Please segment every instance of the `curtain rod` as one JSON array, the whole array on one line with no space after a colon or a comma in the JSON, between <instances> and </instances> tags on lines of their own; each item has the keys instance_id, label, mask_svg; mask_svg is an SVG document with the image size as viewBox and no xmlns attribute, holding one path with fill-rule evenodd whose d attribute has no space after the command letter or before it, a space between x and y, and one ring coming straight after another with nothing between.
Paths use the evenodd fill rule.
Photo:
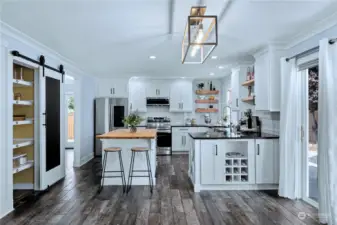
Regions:
<instances>
[{"instance_id":1,"label":"curtain rod","mask_svg":"<svg viewBox=\"0 0 337 225\"><path fill-rule=\"evenodd\" d=\"M303 57L311 54L312 53L317 52L319 50L319 46L315 46L317 47L314 47L310 49L295 55L288 58L286 58L287 63L290 59ZM330 39L329 42L329 44L334 44L337 40L337 38L333 38L335 39Z\"/></svg>"},{"instance_id":2,"label":"curtain rod","mask_svg":"<svg viewBox=\"0 0 337 225\"><path fill-rule=\"evenodd\" d=\"M64 66L61 64L59 67L59 69L57 69L46 64L45 63L45 58L42 54L39 58L39 61L33 59L24 55L20 54L20 52L15 50L10 52L13 54L11 55L22 58L26 60L39 65L43 67L43 77L44 75L44 68L47 68L54 71L62 74L62 84L64 80L64 73L65 75Z\"/></svg>"}]
</instances>

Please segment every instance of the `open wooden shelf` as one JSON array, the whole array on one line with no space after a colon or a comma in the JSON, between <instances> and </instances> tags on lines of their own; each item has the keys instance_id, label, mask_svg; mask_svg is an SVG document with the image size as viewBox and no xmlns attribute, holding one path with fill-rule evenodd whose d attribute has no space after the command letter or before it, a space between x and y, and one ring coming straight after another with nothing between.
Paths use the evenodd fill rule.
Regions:
<instances>
[{"instance_id":1,"label":"open wooden shelf","mask_svg":"<svg viewBox=\"0 0 337 225\"><path fill-rule=\"evenodd\" d=\"M249 97L241 99L243 101L241 102L251 103L255 100L254 96L249 96Z\"/></svg>"},{"instance_id":2,"label":"open wooden shelf","mask_svg":"<svg viewBox=\"0 0 337 225\"><path fill-rule=\"evenodd\" d=\"M218 112L218 109L214 108L197 108L195 111L199 113L214 113Z\"/></svg>"},{"instance_id":3,"label":"open wooden shelf","mask_svg":"<svg viewBox=\"0 0 337 225\"><path fill-rule=\"evenodd\" d=\"M26 153L23 154L13 155L13 160L16 160L23 157L27 155Z\"/></svg>"},{"instance_id":4,"label":"open wooden shelf","mask_svg":"<svg viewBox=\"0 0 337 225\"><path fill-rule=\"evenodd\" d=\"M34 161L28 161L23 165L21 165L17 167L13 167L13 174L14 174L18 173L22 171L30 168L33 167L34 163Z\"/></svg>"},{"instance_id":5,"label":"open wooden shelf","mask_svg":"<svg viewBox=\"0 0 337 225\"><path fill-rule=\"evenodd\" d=\"M242 86L253 86L255 82L255 81L253 78L252 80L244 81L246 82L242 83Z\"/></svg>"},{"instance_id":6,"label":"open wooden shelf","mask_svg":"<svg viewBox=\"0 0 337 225\"><path fill-rule=\"evenodd\" d=\"M22 125L33 124L33 119L29 118L28 118L24 120L13 121L13 125Z\"/></svg>"},{"instance_id":7,"label":"open wooden shelf","mask_svg":"<svg viewBox=\"0 0 337 225\"><path fill-rule=\"evenodd\" d=\"M196 102L194 103L202 104L206 103L207 104L217 104L218 102L218 100L213 100L203 99L199 99L194 101Z\"/></svg>"},{"instance_id":8,"label":"open wooden shelf","mask_svg":"<svg viewBox=\"0 0 337 225\"><path fill-rule=\"evenodd\" d=\"M13 87L31 87L33 86L33 82L29 81L22 80L18 79L13 79Z\"/></svg>"},{"instance_id":9,"label":"open wooden shelf","mask_svg":"<svg viewBox=\"0 0 337 225\"><path fill-rule=\"evenodd\" d=\"M219 94L219 90L212 91L210 90L196 90L196 94L199 95L215 95Z\"/></svg>"}]
</instances>

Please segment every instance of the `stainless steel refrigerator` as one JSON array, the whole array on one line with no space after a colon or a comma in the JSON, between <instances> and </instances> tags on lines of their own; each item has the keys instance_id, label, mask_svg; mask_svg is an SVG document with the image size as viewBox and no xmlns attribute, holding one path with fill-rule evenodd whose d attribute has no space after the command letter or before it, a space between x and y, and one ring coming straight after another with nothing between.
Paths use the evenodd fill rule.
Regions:
<instances>
[{"instance_id":1,"label":"stainless steel refrigerator","mask_svg":"<svg viewBox=\"0 0 337 225\"><path fill-rule=\"evenodd\" d=\"M106 133L113 130L125 127L122 121L124 117L128 115L128 98L96 98L94 102L94 136ZM100 140L96 139L95 138L94 153L95 156L102 156L102 145Z\"/></svg>"}]
</instances>

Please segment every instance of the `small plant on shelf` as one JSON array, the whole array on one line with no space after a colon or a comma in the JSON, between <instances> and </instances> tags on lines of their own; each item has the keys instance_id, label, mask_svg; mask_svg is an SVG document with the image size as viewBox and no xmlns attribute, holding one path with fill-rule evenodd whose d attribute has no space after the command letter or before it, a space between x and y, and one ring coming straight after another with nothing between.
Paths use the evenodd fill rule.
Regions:
<instances>
[{"instance_id":1,"label":"small plant on shelf","mask_svg":"<svg viewBox=\"0 0 337 225\"><path fill-rule=\"evenodd\" d=\"M130 132L136 132L137 130L136 126L138 126L144 119L139 116L137 111L130 113L128 116L123 119L123 122L124 124L129 126L130 128Z\"/></svg>"}]
</instances>

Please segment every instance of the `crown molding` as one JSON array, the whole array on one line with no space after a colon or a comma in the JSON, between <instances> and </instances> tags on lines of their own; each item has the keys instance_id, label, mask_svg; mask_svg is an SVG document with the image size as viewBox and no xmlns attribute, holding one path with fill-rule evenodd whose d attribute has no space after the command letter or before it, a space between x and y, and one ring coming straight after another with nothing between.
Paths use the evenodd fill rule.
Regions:
<instances>
[{"instance_id":1,"label":"crown molding","mask_svg":"<svg viewBox=\"0 0 337 225\"><path fill-rule=\"evenodd\" d=\"M85 76L92 77L86 73L82 70L77 67L75 63L54 50L44 45L26 34L22 32L2 21L0 21L1 29L1 34L3 34L9 37L17 40L28 46L33 48L40 52L47 58L51 59L55 61L59 61L61 62L59 63L64 65L66 69L66 74L75 77L81 76ZM4 44L1 44L6 47L9 47L8 41L3 38L5 37L1 37Z\"/></svg>"},{"instance_id":2,"label":"crown molding","mask_svg":"<svg viewBox=\"0 0 337 225\"><path fill-rule=\"evenodd\" d=\"M289 41L287 45L286 44L286 49L288 49L292 48L301 43L331 28L336 25L337 25L337 10L336 12L329 16L313 24L310 24L310 27L308 27L298 34L287 40L291 40L293 41Z\"/></svg>"}]
</instances>

